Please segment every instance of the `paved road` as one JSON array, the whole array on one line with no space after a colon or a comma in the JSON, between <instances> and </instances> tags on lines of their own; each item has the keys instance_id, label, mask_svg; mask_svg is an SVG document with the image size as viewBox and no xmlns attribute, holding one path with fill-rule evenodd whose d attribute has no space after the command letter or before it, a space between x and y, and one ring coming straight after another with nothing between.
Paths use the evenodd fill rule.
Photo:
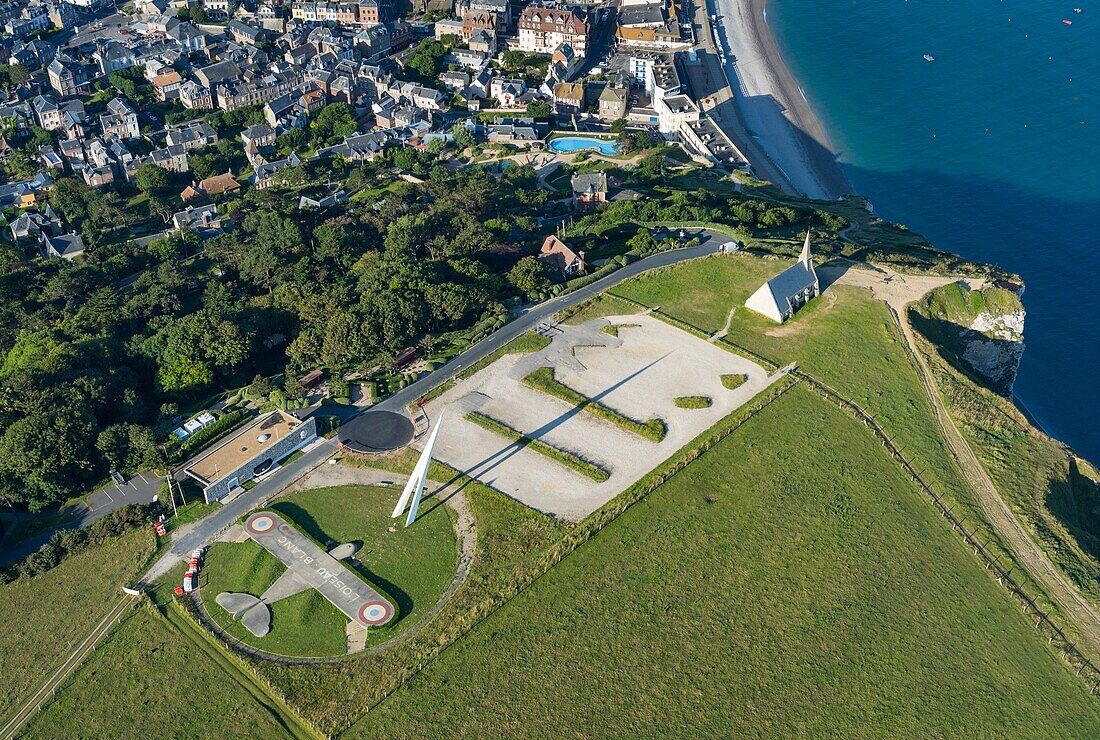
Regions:
<instances>
[{"instance_id":1,"label":"paved road","mask_svg":"<svg viewBox=\"0 0 1100 740\"><path fill-rule=\"evenodd\" d=\"M31 514L23 514L4 516L5 521L15 525L11 533L17 533L19 522L28 522L38 518L55 514L68 515L70 519L57 526L49 528L7 547L0 540L0 566L5 566L21 559L40 549L57 531L87 527L108 513L130 504L149 504L160 489L161 479L152 471L144 471L137 474L125 484L119 485L112 483L89 495L85 501L61 509Z\"/></svg>"},{"instance_id":2,"label":"paved road","mask_svg":"<svg viewBox=\"0 0 1100 740\"><path fill-rule=\"evenodd\" d=\"M580 79L589 74L594 67L601 63L604 58L613 47L615 22L617 7L615 3L609 3L590 8L590 17L603 18L592 24L591 34L587 47L587 52L584 60L571 79ZM605 9L607 14L603 16Z\"/></svg>"},{"instance_id":3,"label":"paved road","mask_svg":"<svg viewBox=\"0 0 1100 740\"><path fill-rule=\"evenodd\" d=\"M632 263L583 288L529 308L523 314L433 372L373 406L370 410L382 410L404 413L407 406L431 390L526 331L532 330L558 312L579 304L625 280L647 271L715 253L730 237L718 232L689 228L687 236L701 238L698 246L663 252ZM176 534L167 553L152 566L143 579L148 583L167 572L197 547L205 546L222 531L253 509L272 498L298 476L323 462L337 450L335 442L324 440L308 448L302 456L276 471L206 517L188 530Z\"/></svg>"}]
</instances>

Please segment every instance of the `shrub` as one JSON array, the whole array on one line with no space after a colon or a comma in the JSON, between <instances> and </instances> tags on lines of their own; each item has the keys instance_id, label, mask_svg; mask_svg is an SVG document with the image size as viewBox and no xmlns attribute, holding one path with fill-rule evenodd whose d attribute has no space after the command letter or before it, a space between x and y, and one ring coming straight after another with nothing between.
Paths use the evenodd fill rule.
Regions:
<instances>
[{"instance_id":1,"label":"shrub","mask_svg":"<svg viewBox=\"0 0 1100 740\"><path fill-rule=\"evenodd\" d=\"M251 415L248 411L242 409L225 414L208 426L198 431L180 443L178 454L179 458L187 458L208 444L244 423Z\"/></svg>"},{"instance_id":2,"label":"shrub","mask_svg":"<svg viewBox=\"0 0 1100 740\"><path fill-rule=\"evenodd\" d=\"M747 376L743 374L722 374L721 379L722 384L725 388L733 390L744 384L747 380Z\"/></svg>"},{"instance_id":3,"label":"shrub","mask_svg":"<svg viewBox=\"0 0 1100 740\"><path fill-rule=\"evenodd\" d=\"M13 565L0 576L0 583L20 578L31 578L46 572L60 564L65 558L78 553L89 547L102 544L127 532L145 525L149 520L147 508L139 505L131 504L111 512L98 520L88 527L81 529L62 530L55 532L48 543L39 550Z\"/></svg>"},{"instance_id":4,"label":"shrub","mask_svg":"<svg viewBox=\"0 0 1100 740\"><path fill-rule=\"evenodd\" d=\"M571 452L557 448L542 441L528 436L493 418L476 411L472 411L466 414L466 419L494 433L511 440L520 446L528 448L565 466L597 482L602 482L608 479L610 474L602 467L590 462Z\"/></svg>"},{"instance_id":5,"label":"shrub","mask_svg":"<svg viewBox=\"0 0 1100 740\"><path fill-rule=\"evenodd\" d=\"M542 367L527 376L522 380L527 385L571 404L583 411L645 438L658 442L663 439L667 431L664 422L658 418L653 418L643 422L631 419L616 411L599 403L556 380L553 369L548 367Z\"/></svg>"},{"instance_id":6,"label":"shrub","mask_svg":"<svg viewBox=\"0 0 1100 740\"><path fill-rule=\"evenodd\" d=\"M713 403L712 399L708 396L682 396L676 398L674 402L677 407L685 409L703 409L711 407Z\"/></svg>"}]
</instances>

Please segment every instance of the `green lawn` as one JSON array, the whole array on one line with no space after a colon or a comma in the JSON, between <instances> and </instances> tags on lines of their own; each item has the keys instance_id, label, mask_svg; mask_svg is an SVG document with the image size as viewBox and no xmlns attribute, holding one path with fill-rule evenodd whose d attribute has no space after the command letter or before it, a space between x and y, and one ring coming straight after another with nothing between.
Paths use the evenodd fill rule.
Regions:
<instances>
[{"instance_id":1,"label":"green lawn","mask_svg":"<svg viewBox=\"0 0 1100 740\"><path fill-rule=\"evenodd\" d=\"M651 307L658 306L665 312L709 332L721 329L731 308L735 306L743 307L745 300L764 282L788 267L788 261L761 258L742 253L729 255L714 256L648 272L614 287L611 293L634 300Z\"/></svg>"},{"instance_id":2,"label":"green lawn","mask_svg":"<svg viewBox=\"0 0 1100 740\"><path fill-rule=\"evenodd\" d=\"M612 315L632 315L640 312L639 308L625 301L620 300L610 293L602 293L592 299L581 304L568 312L563 323L570 325L580 324L592 319ZM613 335L617 335L618 331L627 325L615 329Z\"/></svg>"},{"instance_id":3,"label":"green lawn","mask_svg":"<svg viewBox=\"0 0 1100 740\"><path fill-rule=\"evenodd\" d=\"M282 738L293 736L270 708L260 701L266 701L239 671L207 653L150 607L135 609L63 686L53 701L32 718L25 731L26 737L126 737L155 736L225 738L237 736L244 727L251 737Z\"/></svg>"},{"instance_id":4,"label":"green lawn","mask_svg":"<svg viewBox=\"0 0 1100 740\"><path fill-rule=\"evenodd\" d=\"M34 578L17 580L0 587L0 613L3 617L3 626L0 630L0 716L4 716L22 699L43 681L46 675L56 669L74 645L84 638L122 596L121 588L144 562L154 547L151 529L142 528L126 534L104 545L90 548L66 559L58 566Z\"/></svg>"},{"instance_id":5,"label":"green lawn","mask_svg":"<svg viewBox=\"0 0 1100 740\"><path fill-rule=\"evenodd\" d=\"M590 735L702 737L834 736L1085 737L1100 734L1100 705L1047 647L1032 625L862 426L803 387L792 390L603 530L353 727L347 736L432 736L442 727L464 736L516 735L546 737Z\"/></svg>"},{"instance_id":6,"label":"green lawn","mask_svg":"<svg viewBox=\"0 0 1100 740\"><path fill-rule=\"evenodd\" d=\"M316 591L308 590L270 605L272 620L271 631L263 637L254 637L215 602L216 595L224 591L243 592L259 595L278 578L285 569L279 561L253 540L241 543L217 543L211 546L207 554L201 583L204 603L209 614L223 629L238 640L277 654L295 656L331 656L345 653L347 646L345 630L348 619Z\"/></svg>"},{"instance_id":7,"label":"green lawn","mask_svg":"<svg viewBox=\"0 0 1100 740\"><path fill-rule=\"evenodd\" d=\"M476 555L466 582L422 630L406 633L406 640L396 643L392 649L325 666L289 666L270 663L255 663L255 669L328 734L344 729L405 679L409 667L429 658L500 604L506 601L538 571L541 553L561 538L569 525L528 508L475 482L462 489L477 523ZM371 458L371 462L392 470L409 472L416 461L416 455L407 449L393 456ZM440 466L433 466L431 480L447 480L451 477Z\"/></svg>"},{"instance_id":8,"label":"green lawn","mask_svg":"<svg viewBox=\"0 0 1100 740\"><path fill-rule=\"evenodd\" d=\"M394 625L371 631L368 644L388 639L414 621L408 619L434 606L455 571L456 545L449 511L433 501L425 504L413 528L388 531L395 521L390 518L395 492L389 487L345 486L302 491L278 500L271 507L323 545L354 541L362 545L355 558L362 564L354 567L364 579L390 597L397 607L399 619ZM259 595L285 571L280 561L251 539L241 543L218 543L210 548L203 573L202 594L209 614L229 633L240 640L277 654L315 656L345 654L347 618L316 591L309 590L272 604L272 629L266 636L257 639L214 602L217 594L228 590Z\"/></svg>"}]
</instances>

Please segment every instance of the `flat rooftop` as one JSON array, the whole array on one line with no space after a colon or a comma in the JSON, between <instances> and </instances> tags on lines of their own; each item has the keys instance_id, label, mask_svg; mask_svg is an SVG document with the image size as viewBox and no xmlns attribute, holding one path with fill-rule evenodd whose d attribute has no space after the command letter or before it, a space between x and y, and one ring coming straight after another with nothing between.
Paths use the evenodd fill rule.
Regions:
<instances>
[{"instance_id":1,"label":"flat rooftop","mask_svg":"<svg viewBox=\"0 0 1100 740\"><path fill-rule=\"evenodd\" d=\"M674 64L668 63L658 63L653 65L652 69L654 80L654 84L658 87L666 90L682 88L682 84L678 73L675 68Z\"/></svg>"},{"instance_id":2,"label":"flat rooftop","mask_svg":"<svg viewBox=\"0 0 1100 740\"><path fill-rule=\"evenodd\" d=\"M208 485L215 483L261 455L300 426L304 422L281 410L275 410L258 418L247 424L204 451L183 466L186 473Z\"/></svg>"}]
</instances>

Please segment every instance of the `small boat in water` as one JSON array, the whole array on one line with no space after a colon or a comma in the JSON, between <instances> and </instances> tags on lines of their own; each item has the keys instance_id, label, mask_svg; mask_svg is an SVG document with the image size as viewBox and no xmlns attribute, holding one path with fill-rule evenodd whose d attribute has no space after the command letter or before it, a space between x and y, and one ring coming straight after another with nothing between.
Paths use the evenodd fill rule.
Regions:
<instances>
[{"instance_id":1,"label":"small boat in water","mask_svg":"<svg viewBox=\"0 0 1100 740\"><path fill-rule=\"evenodd\" d=\"M1068 19L1064 19L1063 18L1062 23L1067 26L1072 25L1072 21Z\"/></svg>"},{"instance_id":2,"label":"small boat in water","mask_svg":"<svg viewBox=\"0 0 1100 740\"><path fill-rule=\"evenodd\" d=\"M936 59L930 54L924 54L923 56L924 60L929 61L927 62L932 62Z\"/></svg>"}]
</instances>

